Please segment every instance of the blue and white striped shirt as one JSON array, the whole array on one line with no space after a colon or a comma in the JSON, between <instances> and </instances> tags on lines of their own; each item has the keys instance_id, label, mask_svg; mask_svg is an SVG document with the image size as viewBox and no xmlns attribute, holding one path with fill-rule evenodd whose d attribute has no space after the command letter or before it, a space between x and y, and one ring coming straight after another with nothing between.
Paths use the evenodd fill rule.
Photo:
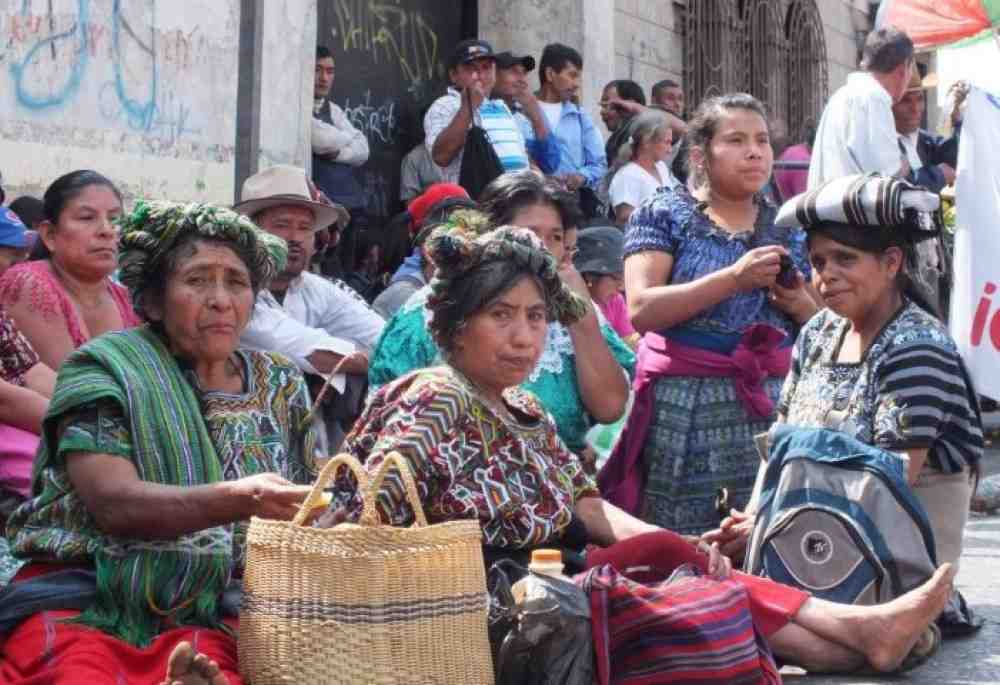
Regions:
<instances>
[{"instance_id":1,"label":"blue and white striped shirt","mask_svg":"<svg viewBox=\"0 0 1000 685\"><path fill-rule=\"evenodd\" d=\"M485 130L505 171L512 171L527 168L529 164L524 137L513 115L505 103L499 99L486 99L474 114L474 122ZM448 92L433 103L425 116L424 123L426 147L431 154L437 137L448 127L461 108L462 101L460 92L450 86ZM464 149L445 167L440 167L443 182L458 183Z\"/></svg>"}]
</instances>

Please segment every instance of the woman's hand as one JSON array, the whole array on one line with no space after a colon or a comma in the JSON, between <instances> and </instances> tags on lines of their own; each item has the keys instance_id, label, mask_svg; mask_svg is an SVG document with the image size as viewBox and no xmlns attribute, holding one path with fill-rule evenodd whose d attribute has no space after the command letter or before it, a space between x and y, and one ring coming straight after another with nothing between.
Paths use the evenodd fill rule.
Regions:
<instances>
[{"instance_id":1,"label":"woman's hand","mask_svg":"<svg viewBox=\"0 0 1000 685\"><path fill-rule=\"evenodd\" d=\"M745 555L747 545L754 528L755 517L750 514L733 509L728 517L724 519L718 529L704 533L701 537L702 542L717 545L722 553L729 557L738 561L742 561Z\"/></svg>"},{"instance_id":2,"label":"woman's hand","mask_svg":"<svg viewBox=\"0 0 1000 685\"><path fill-rule=\"evenodd\" d=\"M718 543L709 543L696 537L690 537L689 540L702 553L708 555L709 559L707 566L708 574L719 579L724 579L729 577L732 572L732 562L729 557L723 554Z\"/></svg>"},{"instance_id":3,"label":"woman's hand","mask_svg":"<svg viewBox=\"0 0 1000 685\"><path fill-rule=\"evenodd\" d=\"M727 268L729 275L735 280L737 288L741 291L746 291L773 286L780 269L781 256L788 254L786 248L776 245L770 245L752 249L745 254L734 264Z\"/></svg>"},{"instance_id":4,"label":"woman's hand","mask_svg":"<svg viewBox=\"0 0 1000 685\"><path fill-rule=\"evenodd\" d=\"M799 324L805 323L820 309L808 291L804 276L796 270L795 275L795 285L791 288L785 288L775 282L771 287L768 297L772 304Z\"/></svg>"},{"instance_id":5,"label":"woman's hand","mask_svg":"<svg viewBox=\"0 0 1000 685\"><path fill-rule=\"evenodd\" d=\"M581 296L588 304L591 300L590 293L585 281L582 276L575 267L571 258L565 258L560 264L558 268L558 274L563 283L577 294Z\"/></svg>"},{"instance_id":6,"label":"woman's hand","mask_svg":"<svg viewBox=\"0 0 1000 685\"><path fill-rule=\"evenodd\" d=\"M311 490L310 486L296 485L274 473L264 473L242 478L232 483L234 490L249 501L251 514L265 519L290 520L297 514L300 506Z\"/></svg>"}]
</instances>

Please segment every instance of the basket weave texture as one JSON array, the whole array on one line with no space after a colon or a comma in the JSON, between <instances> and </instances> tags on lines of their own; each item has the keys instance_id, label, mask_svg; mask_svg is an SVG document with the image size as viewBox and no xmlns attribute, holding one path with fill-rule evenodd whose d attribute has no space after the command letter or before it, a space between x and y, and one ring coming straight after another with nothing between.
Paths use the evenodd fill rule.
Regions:
<instances>
[{"instance_id":1,"label":"basket weave texture","mask_svg":"<svg viewBox=\"0 0 1000 685\"><path fill-rule=\"evenodd\" d=\"M428 526L406 458L392 452L372 479L355 458L339 454L326 464L295 519L290 522L253 518L248 531L243 603L240 616L238 645L240 672L251 685L314 683L350 685L442 684L493 685L493 671L487 629L488 602L479 522L471 519ZM358 525L343 524L327 530L303 526L304 522L341 465L353 470L365 506ZM416 520L414 527L400 528L381 525L375 505L376 496L389 467L400 470Z\"/></svg>"}]
</instances>

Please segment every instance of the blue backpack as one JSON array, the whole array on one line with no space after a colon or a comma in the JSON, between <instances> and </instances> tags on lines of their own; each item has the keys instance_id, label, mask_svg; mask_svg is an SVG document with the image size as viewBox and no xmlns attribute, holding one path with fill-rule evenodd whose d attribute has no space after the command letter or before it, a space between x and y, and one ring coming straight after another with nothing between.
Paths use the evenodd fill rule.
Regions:
<instances>
[{"instance_id":1,"label":"blue backpack","mask_svg":"<svg viewBox=\"0 0 1000 685\"><path fill-rule=\"evenodd\" d=\"M925 582L936 568L934 535L924 508L907 484L902 460L886 451L865 444L845 434L825 429L805 429L779 424L772 427L769 455L754 531L749 542L745 571L805 590L822 599L849 604L874 604L889 601Z\"/></svg>"}]
</instances>

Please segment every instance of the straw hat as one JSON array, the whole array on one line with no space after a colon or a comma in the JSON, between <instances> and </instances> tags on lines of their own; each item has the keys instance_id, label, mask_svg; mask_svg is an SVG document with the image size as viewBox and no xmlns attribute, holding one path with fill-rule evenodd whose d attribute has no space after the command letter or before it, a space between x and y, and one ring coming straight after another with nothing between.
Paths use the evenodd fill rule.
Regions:
<instances>
[{"instance_id":1,"label":"straw hat","mask_svg":"<svg viewBox=\"0 0 1000 685\"><path fill-rule=\"evenodd\" d=\"M251 217L268 208L291 205L304 207L311 210L315 217L315 229L322 229L336 223L343 229L350 221L350 213L342 206L333 202L329 205L314 201L311 194L308 180L303 169L288 165L274 165L246 179L243 185L240 202L234 205L233 209L247 216Z\"/></svg>"}]
</instances>

